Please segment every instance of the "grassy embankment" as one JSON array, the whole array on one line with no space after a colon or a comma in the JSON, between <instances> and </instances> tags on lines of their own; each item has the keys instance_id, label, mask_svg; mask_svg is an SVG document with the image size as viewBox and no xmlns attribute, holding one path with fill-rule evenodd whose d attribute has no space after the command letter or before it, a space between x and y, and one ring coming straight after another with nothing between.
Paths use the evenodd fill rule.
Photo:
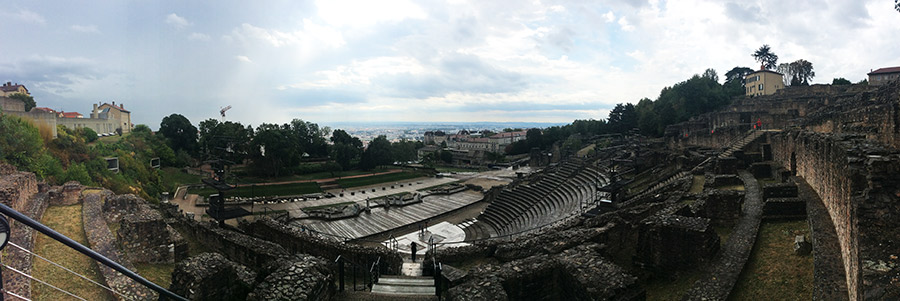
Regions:
<instances>
[{"instance_id":1,"label":"grassy embankment","mask_svg":"<svg viewBox=\"0 0 900 301\"><path fill-rule=\"evenodd\" d=\"M794 255L792 246L795 235L810 235L807 220L798 221L765 221L761 224L759 234L751 256L742 273L729 300L808 300L812 299L813 273L813 259L812 255L802 256Z\"/></svg>"},{"instance_id":2,"label":"grassy embankment","mask_svg":"<svg viewBox=\"0 0 900 301\"><path fill-rule=\"evenodd\" d=\"M288 196L322 192L322 191L316 182L305 182L303 183L277 184L275 185L264 185L242 186L227 192L228 196L250 197L263 196ZM209 195L219 193L215 190L210 188L205 187L200 189L191 189L190 193L208 197Z\"/></svg>"},{"instance_id":3,"label":"grassy embankment","mask_svg":"<svg viewBox=\"0 0 900 301\"><path fill-rule=\"evenodd\" d=\"M38 258L34 258L33 265L33 276L88 300L114 300L110 293L105 289ZM88 257L42 234L36 234L34 249L35 253L99 283L103 283L96 262ZM82 204L67 206L52 206L47 208L41 221L45 225L70 238L86 246L87 240L83 227ZM33 300L67 300L71 297L50 287L33 281L32 292Z\"/></svg>"},{"instance_id":4,"label":"grassy embankment","mask_svg":"<svg viewBox=\"0 0 900 301\"><path fill-rule=\"evenodd\" d=\"M345 188L365 186L391 182L401 181L411 179L428 176L426 174L418 172L402 172L398 173L395 173L371 176L367 177L340 179L336 181Z\"/></svg>"}]
</instances>

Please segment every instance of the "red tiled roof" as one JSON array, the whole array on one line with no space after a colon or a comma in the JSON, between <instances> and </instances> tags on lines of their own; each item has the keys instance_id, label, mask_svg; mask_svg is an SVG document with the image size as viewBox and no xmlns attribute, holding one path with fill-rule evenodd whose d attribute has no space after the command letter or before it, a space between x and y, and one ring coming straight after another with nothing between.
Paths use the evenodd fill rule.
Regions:
<instances>
[{"instance_id":1,"label":"red tiled roof","mask_svg":"<svg viewBox=\"0 0 900 301\"><path fill-rule=\"evenodd\" d=\"M32 109L43 111L50 113L56 113L56 111L52 109L45 107L36 107Z\"/></svg>"},{"instance_id":2,"label":"red tiled roof","mask_svg":"<svg viewBox=\"0 0 900 301\"><path fill-rule=\"evenodd\" d=\"M77 112L62 112L60 115L64 118L79 118L83 117L83 115Z\"/></svg>"},{"instance_id":3,"label":"red tiled roof","mask_svg":"<svg viewBox=\"0 0 900 301\"><path fill-rule=\"evenodd\" d=\"M880 68L867 74L868 75L878 74L895 73L900 73L900 66L896 67L894 67Z\"/></svg>"}]
</instances>

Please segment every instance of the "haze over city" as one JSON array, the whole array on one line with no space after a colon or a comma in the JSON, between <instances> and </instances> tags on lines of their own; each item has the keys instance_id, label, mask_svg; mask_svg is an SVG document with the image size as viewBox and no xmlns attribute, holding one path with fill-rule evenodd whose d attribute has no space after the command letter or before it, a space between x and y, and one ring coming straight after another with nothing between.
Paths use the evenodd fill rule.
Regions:
<instances>
[{"instance_id":1,"label":"haze over city","mask_svg":"<svg viewBox=\"0 0 900 301\"><path fill-rule=\"evenodd\" d=\"M134 112L133 123L157 128L161 118L177 111L195 122L218 117L219 108L232 105L227 118L248 124L281 123L297 118L325 124L343 121L479 122L483 121L568 123L575 119L602 119L615 104L657 97L660 90L713 67L721 75L737 65L759 69L749 53L766 43L786 62L802 58L814 63L817 76L812 83L830 83L832 78L843 77L857 83L870 69L900 64L895 44L900 34L900 18L891 1L829 1L810 3L771 1L437 1L328 1L216 2L124 2L4 1L0 21L5 43L0 44L0 80L26 84L40 105L67 111L89 111L92 103L116 101Z\"/></svg>"}]
</instances>

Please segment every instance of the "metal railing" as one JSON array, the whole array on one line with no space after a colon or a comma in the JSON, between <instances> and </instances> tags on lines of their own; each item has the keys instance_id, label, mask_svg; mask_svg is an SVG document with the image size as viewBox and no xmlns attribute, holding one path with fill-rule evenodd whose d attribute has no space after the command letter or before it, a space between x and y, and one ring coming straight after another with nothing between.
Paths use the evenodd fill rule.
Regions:
<instances>
[{"instance_id":1,"label":"metal railing","mask_svg":"<svg viewBox=\"0 0 900 301\"><path fill-rule=\"evenodd\" d=\"M50 228L11 208L4 204L0 203L0 212L30 228L34 229L63 244L79 252L104 265L113 269L146 287L155 291L160 294L160 299L188 300L146 279L132 271L100 254L93 250Z\"/></svg>"},{"instance_id":2,"label":"metal railing","mask_svg":"<svg viewBox=\"0 0 900 301\"><path fill-rule=\"evenodd\" d=\"M380 276L380 256L376 260L367 270L365 266L356 263L348 259L342 255L339 255L335 260L335 262L338 266L339 291L343 292L345 290L346 264L349 264L351 269L351 276L353 283L353 291L361 290L357 286L357 272L362 271L365 280L364 285L366 286L362 290L371 289L373 285L377 283Z\"/></svg>"}]
</instances>

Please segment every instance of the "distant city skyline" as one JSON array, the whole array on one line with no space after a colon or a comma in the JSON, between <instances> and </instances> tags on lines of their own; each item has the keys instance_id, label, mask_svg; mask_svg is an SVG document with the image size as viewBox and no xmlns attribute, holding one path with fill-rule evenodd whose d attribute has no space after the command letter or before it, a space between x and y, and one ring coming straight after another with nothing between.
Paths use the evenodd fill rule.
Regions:
<instances>
[{"instance_id":1,"label":"distant city skyline","mask_svg":"<svg viewBox=\"0 0 900 301\"><path fill-rule=\"evenodd\" d=\"M854 82L862 80L871 69L900 65L896 47L900 41L900 16L892 1L826 1L805 3L770 0L740 1L477 1L455 0L428 2L397 0L375 1L320 0L316 1L116 2L2 1L0 20L5 42L0 45L0 81L25 84L40 106L85 114L93 103L117 101L132 111L132 122L157 129L162 118L175 112L184 115L195 124L210 118L219 119L219 108L232 105L226 119L256 126L262 123L284 123L296 118L323 124L346 122L524 122L569 123L576 119L604 119L615 104L656 98L660 90L713 67L723 82L726 71L737 66L760 68L749 54L767 43L784 63L802 59L812 62L816 75L812 83L829 83L840 76Z\"/></svg>"}]
</instances>

